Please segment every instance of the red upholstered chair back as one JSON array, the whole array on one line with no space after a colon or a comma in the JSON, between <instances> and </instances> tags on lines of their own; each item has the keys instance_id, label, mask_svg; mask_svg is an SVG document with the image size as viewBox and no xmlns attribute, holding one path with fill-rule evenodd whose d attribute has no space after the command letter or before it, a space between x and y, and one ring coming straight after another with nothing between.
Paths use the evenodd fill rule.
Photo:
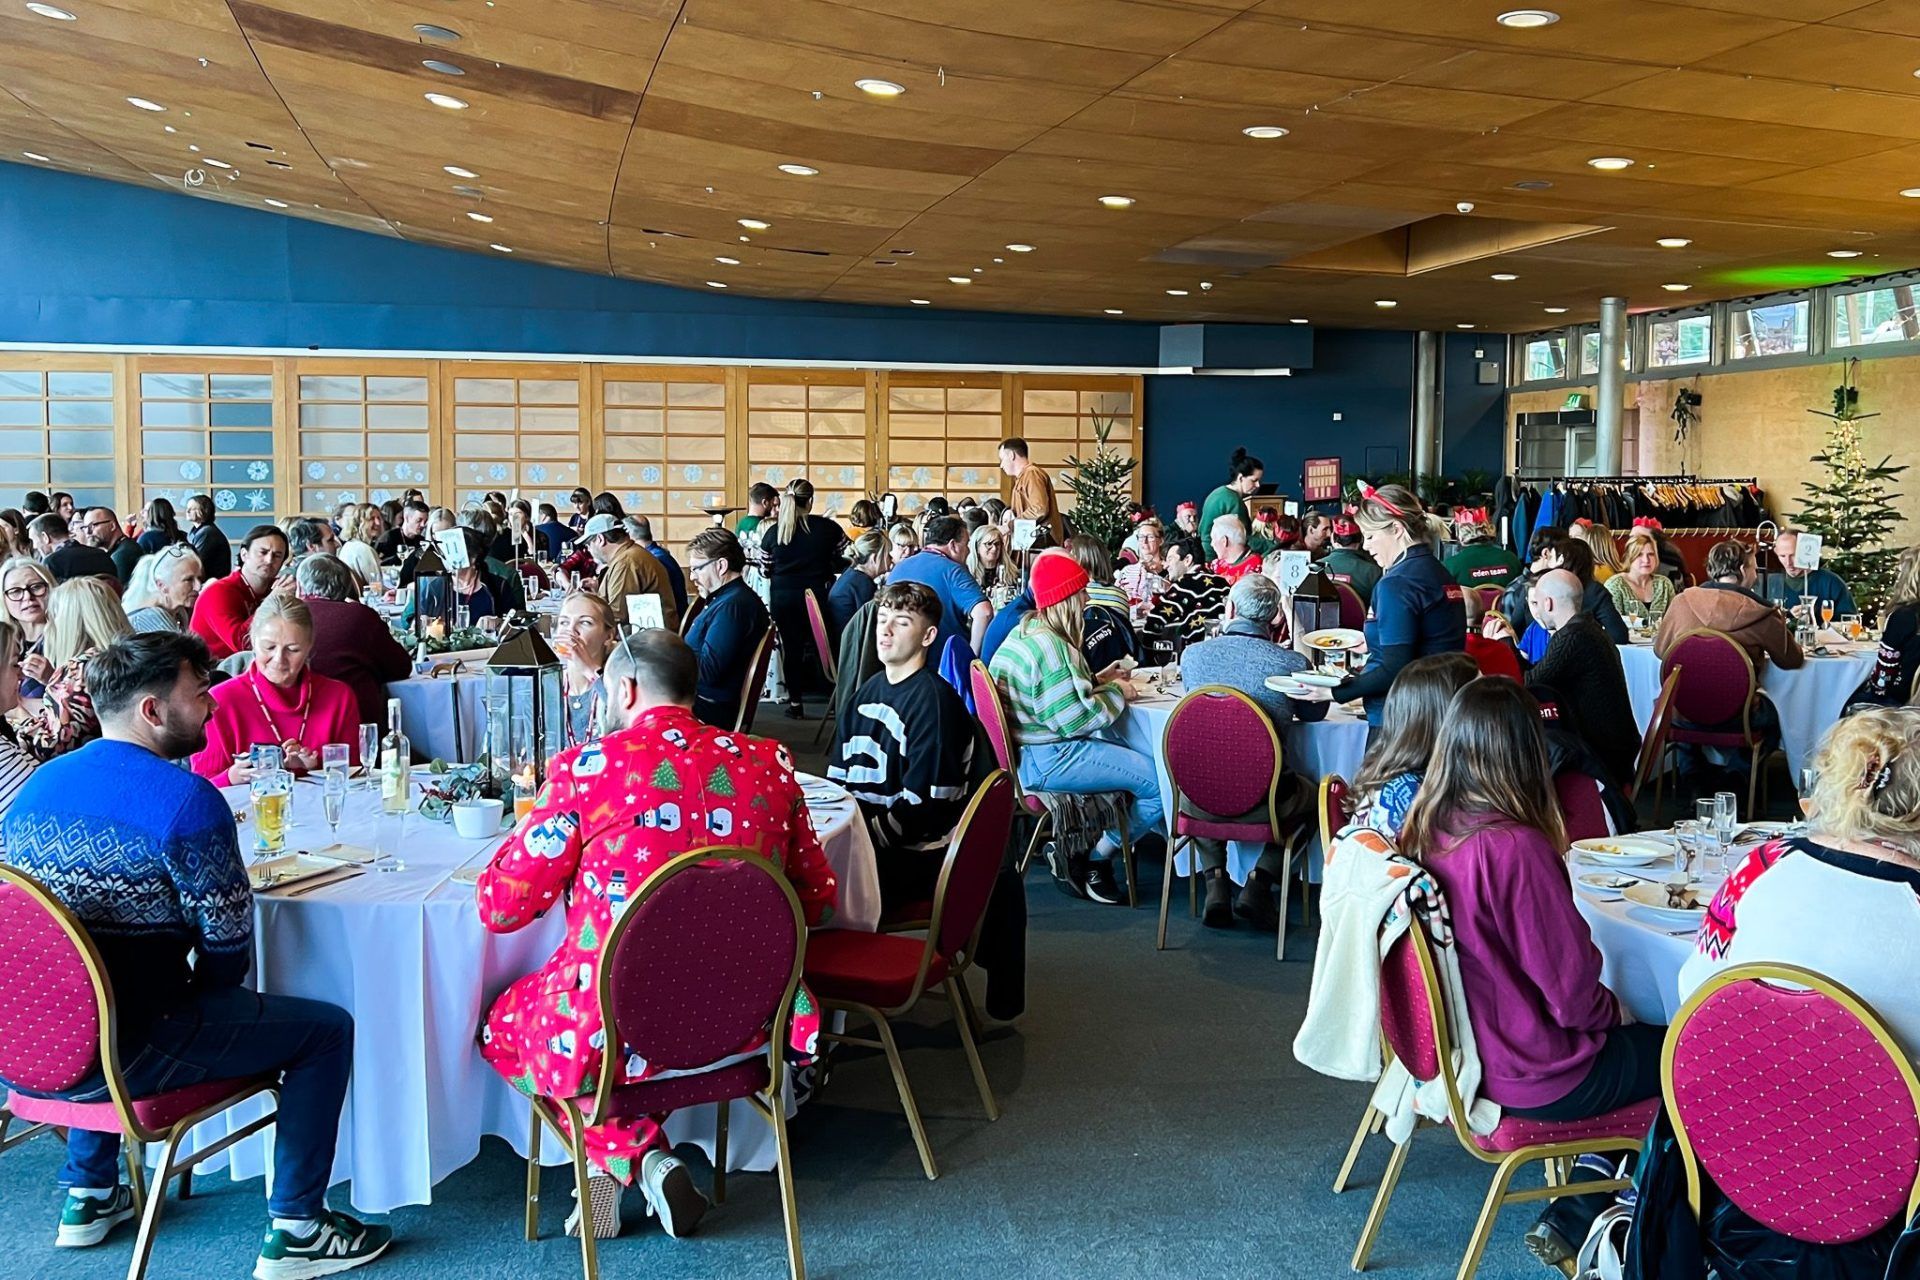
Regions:
<instances>
[{"instance_id":1,"label":"red upholstered chair back","mask_svg":"<svg viewBox=\"0 0 1920 1280\"><path fill-rule=\"evenodd\" d=\"M774 631L771 625L758 644L742 694L735 728L735 732L751 732L767 681L773 649Z\"/></svg>"},{"instance_id":2,"label":"red upholstered chair back","mask_svg":"<svg viewBox=\"0 0 1920 1280\"><path fill-rule=\"evenodd\" d=\"M998 767L1017 777L1017 751L998 690L984 661L976 660L970 664L970 677L976 713L986 733Z\"/></svg>"},{"instance_id":3,"label":"red upholstered chair back","mask_svg":"<svg viewBox=\"0 0 1920 1280\"><path fill-rule=\"evenodd\" d=\"M1416 922L1393 944L1381 966L1381 1014L1383 1035L1391 1051L1416 1079L1423 1081L1437 1079L1441 1070L1440 1039L1433 1012L1438 1003L1428 989L1428 980L1413 933L1422 927Z\"/></svg>"},{"instance_id":4,"label":"red upholstered chair back","mask_svg":"<svg viewBox=\"0 0 1920 1280\"><path fill-rule=\"evenodd\" d=\"M1681 636L1662 663L1662 678L1677 667L1683 672L1675 688L1672 705L1676 716L1696 726L1716 726L1742 717L1758 688L1752 661L1741 646L1724 632L1702 629Z\"/></svg>"},{"instance_id":5,"label":"red upholstered chair back","mask_svg":"<svg viewBox=\"0 0 1920 1280\"><path fill-rule=\"evenodd\" d=\"M1234 818L1272 801L1280 770L1281 755L1278 737L1268 716L1247 694L1219 685L1207 685L1188 694L1175 706L1164 731L1164 755L1169 773L1177 791L1199 809L1220 818Z\"/></svg>"},{"instance_id":6,"label":"red upholstered chair back","mask_svg":"<svg viewBox=\"0 0 1920 1280\"><path fill-rule=\"evenodd\" d=\"M1484 610L1489 611L1497 609L1504 594L1503 588L1496 586L1481 586L1470 589L1478 592Z\"/></svg>"},{"instance_id":7,"label":"red upholstered chair back","mask_svg":"<svg viewBox=\"0 0 1920 1280\"><path fill-rule=\"evenodd\" d=\"M1351 586L1342 582L1333 582L1339 603L1339 625L1343 628L1359 630L1364 628L1368 611L1365 603Z\"/></svg>"},{"instance_id":8,"label":"red upholstered chair back","mask_svg":"<svg viewBox=\"0 0 1920 1280\"><path fill-rule=\"evenodd\" d=\"M1335 835L1349 823L1353 809L1350 786L1344 778L1336 773L1323 777L1319 792L1319 820L1322 852L1331 849Z\"/></svg>"},{"instance_id":9,"label":"red upholstered chair back","mask_svg":"<svg viewBox=\"0 0 1920 1280\"><path fill-rule=\"evenodd\" d=\"M1005 857L1011 833L1015 804L1013 782L1004 770L994 770L977 789L951 839L936 893L933 927L930 933L939 954L950 959L971 947Z\"/></svg>"},{"instance_id":10,"label":"red upholstered chair back","mask_svg":"<svg viewBox=\"0 0 1920 1280\"><path fill-rule=\"evenodd\" d=\"M49 1093L70 1088L85 1079L99 1063L104 1000L90 963L90 945L71 915L29 877L0 867L0 1079L18 1088Z\"/></svg>"},{"instance_id":11,"label":"red upholstered chair back","mask_svg":"<svg viewBox=\"0 0 1920 1280\"><path fill-rule=\"evenodd\" d=\"M1588 776L1572 770L1554 776L1554 784L1569 841L1602 838L1612 834L1599 782Z\"/></svg>"},{"instance_id":12,"label":"red upholstered chair back","mask_svg":"<svg viewBox=\"0 0 1920 1280\"><path fill-rule=\"evenodd\" d=\"M830 641L823 605L816 592L810 589L803 593L810 628L816 651L819 655L825 675L830 682L837 682L836 659L833 646Z\"/></svg>"},{"instance_id":13,"label":"red upholstered chair back","mask_svg":"<svg viewBox=\"0 0 1920 1280\"><path fill-rule=\"evenodd\" d=\"M1879 1018L1846 989L1804 969L1772 965L1735 966L1716 975L1688 1000L1668 1033L1662 1070L1666 1100L1687 1166L1690 1198L1699 1206L1701 1168L1725 1196L1763 1226L1802 1241L1827 1245L1859 1240L1891 1222L1909 1220L1920 1197L1920 1079Z\"/></svg>"},{"instance_id":14,"label":"red upholstered chair back","mask_svg":"<svg viewBox=\"0 0 1920 1280\"><path fill-rule=\"evenodd\" d=\"M801 907L789 883L772 863L743 849L707 848L680 855L647 879L633 903L612 929L600 962L600 996L607 1027L608 1078L617 1077L614 1059L623 1044L656 1068L688 1070L706 1066L735 1051L757 1034L781 1022L801 970L806 932Z\"/></svg>"},{"instance_id":15,"label":"red upholstered chair back","mask_svg":"<svg viewBox=\"0 0 1920 1280\"><path fill-rule=\"evenodd\" d=\"M706 607L707 599L704 595L698 595L690 598L687 609L682 612L680 620L679 632L683 637L689 632L694 619L700 611Z\"/></svg>"}]
</instances>

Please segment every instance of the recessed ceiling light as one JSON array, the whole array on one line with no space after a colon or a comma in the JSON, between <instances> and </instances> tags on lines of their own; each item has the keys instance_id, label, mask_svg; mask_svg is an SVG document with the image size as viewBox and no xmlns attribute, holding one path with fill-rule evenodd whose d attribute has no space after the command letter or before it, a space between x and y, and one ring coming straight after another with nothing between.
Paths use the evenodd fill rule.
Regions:
<instances>
[{"instance_id":1,"label":"recessed ceiling light","mask_svg":"<svg viewBox=\"0 0 1920 1280\"><path fill-rule=\"evenodd\" d=\"M187 149L191 153L197 154L201 152L201 147L196 144L189 144Z\"/></svg>"},{"instance_id":2,"label":"recessed ceiling light","mask_svg":"<svg viewBox=\"0 0 1920 1280\"><path fill-rule=\"evenodd\" d=\"M1505 12L1499 15L1496 20L1499 24L1510 28L1529 29L1544 27L1558 22L1561 16L1554 12L1545 10L1523 9Z\"/></svg>"},{"instance_id":3,"label":"recessed ceiling light","mask_svg":"<svg viewBox=\"0 0 1920 1280\"><path fill-rule=\"evenodd\" d=\"M1099 203L1110 209L1121 209L1131 207L1135 202L1133 197L1122 195L1103 195L1098 198Z\"/></svg>"},{"instance_id":4,"label":"recessed ceiling light","mask_svg":"<svg viewBox=\"0 0 1920 1280\"><path fill-rule=\"evenodd\" d=\"M725 265L739 265L741 260L728 256L715 256L714 262Z\"/></svg>"},{"instance_id":5,"label":"recessed ceiling light","mask_svg":"<svg viewBox=\"0 0 1920 1280\"><path fill-rule=\"evenodd\" d=\"M494 243L489 246L494 250L503 253L511 254L515 251L511 247L498 243Z\"/></svg>"},{"instance_id":6,"label":"recessed ceiling light","mask_svg":"<svg viewBox=\"0 0 1920 1280\"><path fill-rule=\"evenodd\" d=\"M779 171L794 176L817 176L820 171L814 167L802 164L792 163L783 163L777 166Z\"/></svg>"},{"instance_id":7,"label":"recessed ceiling light","mask_svg":"<svg viewBox=\"0 0 1920 1280\"><path fill-rule=\"evenodd\" d=\"M1664 237L1657 239L1656 244L1664 248L1684 248L1690 246L1692 242L1689 238L1681 237Z\"/></svg>"},{"instance_id":8,"label":"recessed ceiling light","mask_svg":"<svg viewBox=\"0 0 1920 1280\"><path fill-rule=\"evenodd\" d=\"M1665 291L1676 292L1685 291L1690 288L1690 285L1685 283L1666 283L1661 286Z\"/></svg>"},{"instance_id":9,"label":"recessed ceiling light","mask_svg":"<svg viewBox=\"0 0 1920 1280\"><path fill-rule=\"evenodd\" d=\"M428 59L422 61L421 65L425 68L440 74L454 76L465 76L465 69L453 63L438 59Z\"/></svg>"},{"instance_id":10,"label":"recessed ceiling light","mask_svg":"<svg viewBox=\"0 0 1920 1280\"><path fill-rule=\"evenodd\" d=\"M273 198L268 198L263 201L267 206L284 209L289 207L288 202Z\"/></svg>"},{"instance_id":11,"label":"recessed ceiling light","mask_svg":"<svg viewBox=\"0 0 1920 1280\"><path fill-rule=\"evenodd\" d=\"M176 127L171 125L163 126L164 133L173 134L177 133Z\"/></svg>"},{"instance_id":12,"label":"recessed ceiling light","mask_svg":"<svg viewBox=\"0 0 1920 1280\"><path fill-rule=\"evenodd\" d=\"M1841 249L1839 250L1828 251L1827 256L1834 258L1853 258L1862 256L1862 251Z\"/></svg>"},{"instance_id":13,"label":"recessed ceiling light","mask_svg":"<svg viewBox=\"0 0 1920 1280\"><path fill-rule=\"evenodd\" d=\"M413 26L415 33L425 38L446 41L456 41L462 38L460 33L440 25L425 23L418 23Z\"/></svg>"},{"instance_id":14,"label":"recessed ceiling light","mask_svg":"<svg viewBox=\"0 0 1920 1280\"><path fill-rule=\"evenodd\" d=\"M1518 279L1517 274L1501 272L1491 274L1490 279L1500 282L1510 282Z\"/></svg>"},{"instance_id":15,"label":"recessed ceiling light","mask_svg":"<svg viewBox=\"0 0 1920 1280\"><path fill-rule=\"evenodd\" d=\"M129 97L125 100L131 105L142 110L152 112L163 112L167 109L162 105L141 97Z\"/></svg>"},{"instance_id":16,"label":"recessed ceiling light","mask_svg":"<svg viewBox=\"0 0 1920 1280\"><path fill-rule=\"evenodd\" d=\"M1029 244L1017 243L1010 243L1004 246L1007 250L1017 253L1028 253L1034 251L1034 246Z\"/></svg>"},{"instance_id":17,"label":"recessed ceiling light","mask_svg":"<svg viewBox=\"0 0 1920 1280\"><path fill-rule=\"evenodd\" d=\"M1184 289L1167 289L1166 292L1169 296L1182 297L1189 296L1189 291Z\"/></svg>"},{"instance_id":18,"label":"recessed ceiling light","mask_svg":"<svg viewBox=\"0 0 1920 1280\"><path fill-rule=\"evenodd\" d=\"M875 97L888 98L898 97L906 92L905 87L897 83L881 79L863 78L855 81L855 87L865 93Z\"/></svg>"},{"instance_id":19,"label":"recessed ceiling light","mask_svg":"<svg viewBox=\"0 0 1920 1280\"><path fill-rule=\"evenodd\" d=\"M1563 314L1570 310L1566 307L1547 306L1542 309L1549 314Z\"/></svg>"},{"instance_id":20,"label":"recessed ceiling light","mask_svg":"<svg viewBox=\"0 0 1920 1280\"><path fill-rule=\"evenodd\" d=\"M894 256L903 257L909 257L914 256L916 250L909 248L892 248L888 252Z\"/></svg>"},{"instance_id":21,"label":"recessed ceiling light","mask_svg":"<svg viewBox=\"0 0 1920 1280\"><path fill-rule=\"evenodd\" d=\"M1240 132L1251 138L1265 140L1281 138L1288 135L1290 131L1284 127L1269 125L1244 127Z\"/></svg>"},{"instance_id":22,"label":"recessed ceiling light","mask_svg":"<svg viewBox=\"0 0 1920 1280\"><path fill-rule=\"evenodd\" d=\"M950 283L957 285L970 285L972 282L970 276L949 276L948 279Z\"/></svg>"},{"instance_id":23,"label":"recessed ceiling light","mask_svg":"<svg viewBox=\"0 0 1920 1280\"><path fill-rule=\"evenodd\" d=\"M467 211L466 216L471 220L481 223L492 223L495 219L489 215L475 211Z\"/></svg>"},{"instance_id":24,"label":"recessed ceiling light","mask_svg":"<svg viewBox=\"0 0 1920 1280\"><path fill-rule=\"evenodd\" d=\"M459 110L466 109L469 104L465 101L452 96L435 92L429 92L423 95L426 101L435 106L451 110Z\"/></svg>"},{"instance_id":25,"label":"recessed ceiling light","mask_svg":"<svg viewBox=\"0 0 1920 1280\"><path fill-rule=\"evenodd\" d=\"M1635 164L1631 158L1615 156L1602 156L1589 159L1586 163L1591 167L1606 171L1614 171L1623 170Z\"/></svg>"},{"instance_id":26,"label":"recessed ceiling light","mask_svg":"<svg viewBox=\"0 0 1920 1280\"><path fill-rule=\"evenodd\" d=\"M208 158L205 163L214 167L225 170L231 170L234 166L224 161L216 159Z\"/></svg>"},{"instance_id":27,"label":"recessed ceiling light","mask_svg":"<svg viewBox=\"0 0 1920 1280\"><path fill-rule=\"evenodd\" d=\"M1540 179L1527 179L1512 184L1513 189L1532 192L1551 189L1553 185L1551 181Z\"/></svg>"},{"instance_id":28,"label":"recessed ceiling light","mask_svg":"<svg viewBox=\"0 0 1920 1280\"><path fill-rule=\"evenodd\" d=\"M979 267L975 267L971 269L973 274L979 274L983 273L983 268Z\"/></svg>"},{"instance_id":29,"label":"recessed ceiling light","mask_svg":"<svg viewBox=\"0 0 1920 1280\"><path fill-rule=\"evenodd\" d=\"M769 229L771 224L764 220L753 218L742 218L737 220L739 225L750 230L760 231Z\"/></svg>"},{"instance_id":30,"label":"recessed ceiling light","mask_svg":"<svg viewBox=\"0 0 1920 1280\"><path fill-rule=\"evenodd\" d=\"M1104 308L1104 314L1111 315L1124 315L1124 309L1113 308Z\"/></svg>"},{"instance_id":31,"label":"recessed ceiling light","mask_svg":"<svg viewBox=\"0 0 1920 1280\"><path fill-rule=\"evenodd\" d=\"M1903 189L1899 193L1900 196L1908 198L1920 198L1920 187Z\"/></svg>"},{"instance_id":32,"label":"recessed ceiling light","mask_svg":"<svg viewBox=\"0 0 1920 1280\"><path fill-rule=\"evenodd\" d=\"M1455 327L1458 329L1467 330L1475 328L1475 325L1471 323L1456 323Z\"/></svg>"},{"instance_id":33,"label":"recessed ceiling light","mask_svg":"<svg viewBox=\"0 0 1920 1280\"><path fill-rule=\"evenodd\" d=\"M76 20L76 15L66 10L47 4L35 2L29 2L25 6L29 11L43 17L59 21L71 22Z\"/></svg>"},{"instance_id":34,"label":"recessed ceiling light","mask_svg":"<svg viewBox=\"0 0 1920 1280\"><path fill-rule=\"evenodd\" d=\"M1307 324L1311 322L1308 318L1295 317L1290 319L1290 323L1295 324Z\"/></svg>"},{"instance_id":35,"label":"recessed ceiling light","mask_svg":"<svg viewBox=\"0 0 1920 1280\"><path fill-rule=\"evenodd\" d=\"M743 243L749 243L751 238L745 235L741 235L736 238Z\"/></svg>"},{"instance_id":36,"label":"recessed ceiling light","mask_svg":"<svg viewBox=\"0 0 1920 1280\"><path fill-rule=\"evenodd\" d=\"M926 306L931 304L930 299L918 298L913 298L909 301L914 305Z\"/></svg>"},{"instance_id":37,"label":"recessed ceiling light","mask_svg":"<svg viewBox=\"0 0 1920 1280\"><path fill-rule=\"evenodd\" d=\"M50 162L49 157L39 153L30 151L23 151L21 154L26 158L38 162L46 163Z\"/></svg>"},{"instance_id":38,"label":"recessed ceiling light","mask_svg":"<svg viewBox=\"0 0 1920 1280\"><path fill-rule=\"evenodd\" d=\"M994 257L991 262L996 265L1000 265L1005 263L1005 259L1002 257Z\"/></svg>"},{"instance_id":39,"label":"recessed ceiling light","mask_svg":"<svg viewBox=\"0 0 1920 1280\"><path fill-rule=\"evenodd\" d=\"M724 282L709 280L705 282L708 287L718 289L725 289L729 286Z\"/></svg>"},{"instance_id":40,"label":"recessed ceiling light","mask_svg":"<svg viewBox=\"0 0 1920 1280\"><path fill-rule=\"evenodd\" d=\"M475 172L457 165L443 165L443 171L452 176L464 179L474 179L478 176Z\"/></svg>"},{"instance_id":41,"label":"recessed ceiling light","mask_svg":"<svg viewBox=\"0 0 1920 1280\"><path fill-rule=\"evenodd\" d=\"M1375 301L1376 307L1385 308L1392 308L1397 306L1397 300L1385 299L1380 299Z\"/></svg>"}]
</instances>

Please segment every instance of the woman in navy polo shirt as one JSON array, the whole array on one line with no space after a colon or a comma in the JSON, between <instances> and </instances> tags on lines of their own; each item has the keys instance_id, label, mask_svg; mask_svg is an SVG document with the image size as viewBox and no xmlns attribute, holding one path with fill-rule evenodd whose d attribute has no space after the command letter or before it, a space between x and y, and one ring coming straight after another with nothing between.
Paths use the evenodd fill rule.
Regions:
<instances>
[{"instance_id":1,"label":"woman in navy polo shirt","mask_svg":"<svg viewBox=\"0 0 1920 1280\"><path fill-rule=\"evenodd\" d=\"M1426 513L1416 496L1403 486L1389 485L1376 489L1361 485L1362 498L1355 513L1366 549L1385 570L1372 594L1365 632L1370 659L1361 673L1347 678L1334 693L1338 700L1363 699L1369 724L1379 726L1385 697L1399 671L1411 660L1433 654L1464 651L1466 625L1462 590L1431 551Z\"/></svg>"}]
</instances>

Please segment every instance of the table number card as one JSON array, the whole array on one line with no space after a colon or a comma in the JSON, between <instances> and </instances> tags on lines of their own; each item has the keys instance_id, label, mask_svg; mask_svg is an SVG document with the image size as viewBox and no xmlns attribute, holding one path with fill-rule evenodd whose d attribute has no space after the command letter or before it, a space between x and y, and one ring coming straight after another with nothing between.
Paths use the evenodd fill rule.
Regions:
<instances>
[{"instance_id":1,"label":"table number card","mask_svg":"<svg viewBox=\"0 0 1920 1280\"><path fill-rule=\"evenodd\" d=\"M636 629L665 629L663 608L661 598L657 593L627 595L626 604L629 624Z\"/></svg>"}]
</instances>

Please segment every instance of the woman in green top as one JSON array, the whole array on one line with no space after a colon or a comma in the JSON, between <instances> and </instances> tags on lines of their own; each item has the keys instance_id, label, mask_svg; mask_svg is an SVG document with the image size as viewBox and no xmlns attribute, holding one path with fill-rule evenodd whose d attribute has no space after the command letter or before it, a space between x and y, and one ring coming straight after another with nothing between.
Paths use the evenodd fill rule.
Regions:
<instances>
[{"instance_id":1,"label":"woman in green top","mask_svg":"<svg viewBox=\"0 0 1920 1280\"><path fill-rule=\"evenodd\" d=\"M1209 493L1203 505L1198 526L1198 535L1203 545L1209 545L1213 522L1220 515L1238 516L1249 533L1248 546L1253 552L1263 552L1273 549L1275 542L1258 532L1245 499L1258 491L1264 476L1263 463L1257 458L1250 456L1244 448L1236 448L1229 462L1230 480Z\"/></svg>"},{"instance_id":2,"label":"woman in green top","mask_svg":"<svg viewBox=\"0 0 1920 1280\"><path fill-rule=\"evenodd\" d=\"M1649 627L1658 625L1677 594L1672 581L1660 572L1659 547L1650 531L1636 527L1629 535L1623 560L1626 567L1606 580L1605 586L1622 618L1643 617Z\"/></svg>"}]
</instances>

